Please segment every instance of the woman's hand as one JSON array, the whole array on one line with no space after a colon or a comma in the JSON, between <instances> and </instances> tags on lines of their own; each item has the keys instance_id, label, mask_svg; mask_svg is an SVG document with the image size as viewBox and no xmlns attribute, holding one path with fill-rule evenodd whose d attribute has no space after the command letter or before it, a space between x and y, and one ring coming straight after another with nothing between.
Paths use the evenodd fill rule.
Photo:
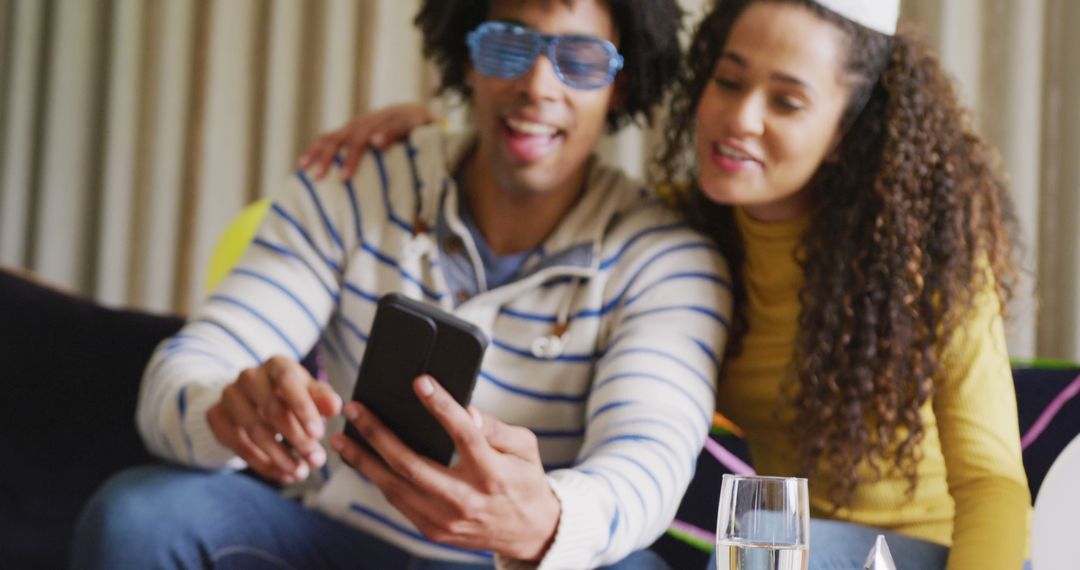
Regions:
<instances>
[{"instance_id":1,"label":"woman's hand","mask_svg":"<svg viewBox=\"0 0 1080 570\"><path fill-rule=\"evenodd\" d=\"M320 179L324 177L337 155L344 147L345 157L341 171L342 180L351 178L362 154L369 146L381 150L387 146L402 139L415 128L434 122L438 119L425 105L409 103L390 106L380 110L355 117L343 127L320 135L301 156L299 167L303 169L316 165L315 179Z\"/></svg>"}]
</instances>

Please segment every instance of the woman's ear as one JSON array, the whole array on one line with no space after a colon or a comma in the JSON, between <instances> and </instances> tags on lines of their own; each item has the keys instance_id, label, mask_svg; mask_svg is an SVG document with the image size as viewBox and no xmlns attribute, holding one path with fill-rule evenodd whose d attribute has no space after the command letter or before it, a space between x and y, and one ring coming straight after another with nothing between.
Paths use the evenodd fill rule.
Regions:
<instances>
[{"instance_id":1,"label":"woman's ear","mask_svg":"<svg viewBox=\"0 0 1080 570\"><path fill-rule=\"evenodd\" d=\"M832 164L836 164L840 162L840 149L842 141L843 141L844 133L841 129L837 129L830 144L829 149L824 158L822 163Z\"/></svg>"},{"instance_id":2,"label":"woman's ear","mask_svg":"<svg viewBox=\"0 0 1080 570\"><path fill-rule=\"evenodd\" d=\"M465 63L465 73L464 78L466 86L471 93L475 88L474 83L475 69L470 60Z\"/></svg>"}]
</instances>

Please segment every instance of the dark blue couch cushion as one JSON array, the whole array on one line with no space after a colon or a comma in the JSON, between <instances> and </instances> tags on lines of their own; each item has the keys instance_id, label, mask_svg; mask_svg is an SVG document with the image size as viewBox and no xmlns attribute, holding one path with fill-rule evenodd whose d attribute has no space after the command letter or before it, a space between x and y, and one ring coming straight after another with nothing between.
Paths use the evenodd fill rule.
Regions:
<instances>
[{"instance_id":1,"label":"dark blue couch cushion","mask_svg":"<svg viewBox=\"0 0 1080 570\"><path fill-rule=\"evenodd\" d=\"M1040 368L1036 367L1018 367L1013 370L1017 391L1020 431L1022 435L1023 457L1032 499L1036 497L1048 470L1055 459L1080 431L1080 368L1067 367Z\"/></svg>"},{"instance_id":2,"label":"dark blue couch cushion","mask_svg":"<svg viewBox=\"0 0 1080 570\"><path fill-rule=\"evenodd\" d=\"M134 427L135 402L143 369L156 343L178 330L183 321L176 317L109 309L0 270L0 374L6 390L0 402L0 447L7 458L0 472L0 549L11 568L63 568L69 539L76 516L86 500L107 477L120 469L151 461Z\"/></svg>"}]
</instances>

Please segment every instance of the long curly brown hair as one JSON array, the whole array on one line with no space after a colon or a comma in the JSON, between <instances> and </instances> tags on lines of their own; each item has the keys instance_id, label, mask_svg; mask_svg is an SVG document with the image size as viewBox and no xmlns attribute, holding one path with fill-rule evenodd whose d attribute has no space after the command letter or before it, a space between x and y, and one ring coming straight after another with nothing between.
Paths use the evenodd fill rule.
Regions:
<instances>
[{"instance_id":1,"label":"long curly brown hair","mask_svg":"<svg viewBox=\"0 0 1080 570\"><path fill-rule=\"evenodd\" d=\"M688 191L674 193L677 204L694 223L717 239L735 272L735 313L728 356L739 353L739 339L748 332L745 289L739 272L745 258L732 207L713 203L699 190L692 154L696 108L737 17L752 1L795 2L842 28L849 43L845 71L852 83L850 100L839 126L843 135L834 159L823 162L809 184L813 206L810 224L795 254L805 276L794 356L796 380L782 395L797 411L791 431L805 476L824 470L831 481L828 493L837 508L849 505L859 478L857 467L866 461L875 480L896 468L908 481L909 498L917 480L916 468L925 431L919 409L933 396L944 348L973 305L975 295L992 287L1003 312L1017 281L1010 250L1015 224L1011 203L992 148L973 132L970 119L939 61L922 40L904 26L893 38L868 30L808 0L718 0L695 33L677 89L657 166L659 179L684 184Z\"/></svg>"}]
</instances>

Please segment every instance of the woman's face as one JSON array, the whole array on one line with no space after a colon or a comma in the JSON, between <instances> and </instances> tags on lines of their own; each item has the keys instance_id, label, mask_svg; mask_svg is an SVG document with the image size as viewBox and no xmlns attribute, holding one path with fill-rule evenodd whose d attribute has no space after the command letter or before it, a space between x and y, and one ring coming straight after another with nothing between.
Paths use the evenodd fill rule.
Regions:
<instances>
[{"instance_id":1,"label":"woman's face","mask_svg":"<svg viewBox=\"0 0 1080 570\"><path fill-rule=\"evenodd\" d=\"M727 42L714 68L714 75L701 95L696 114L696 150L701 187L713 202L741 206L753 217L767 222L793 218L808 209L806 185L837 143L839 122L850 95L842 70L847 42L841 29L802 6L779 2L755 2L736 19Z\"/></svg>"}]
</instances>

